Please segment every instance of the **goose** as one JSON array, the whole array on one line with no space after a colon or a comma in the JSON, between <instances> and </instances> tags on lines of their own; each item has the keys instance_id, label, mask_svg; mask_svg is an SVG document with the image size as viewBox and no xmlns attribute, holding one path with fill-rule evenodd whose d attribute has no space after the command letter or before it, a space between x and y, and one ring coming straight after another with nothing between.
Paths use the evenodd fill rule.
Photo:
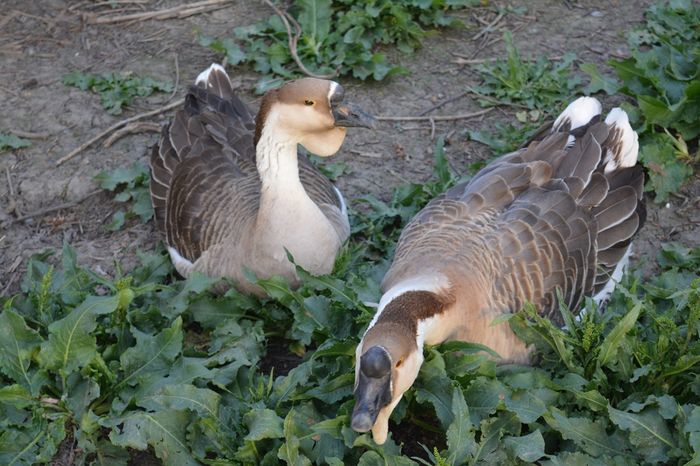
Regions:
<instances>
[{"instance_id":1,"label":"goose","mask_svg":"<svg viewBox=\"0 0 700 466\"><path fill-rule=\"evenodd\" d=\"M213 64L198 76L186 95L184 107L177 111L171 123L164 127L159 141L152 150L150 161L150 191L157 229L164 234L171 260L179 274L186 278L195 271L210 276L231 278L236 288L245 293L263 295L262 289L246 279L247 271L253 272L259 279L281 274L295 287L298 282L294 265L288 260L287 251L291 253L297 264L313 274L331 273L338 250L350 235L346 204L340 191L297 150L297 144L321 157L331 156L341 148L348 127L373 127L374 119L352 104L343 104L344 88L334 81L309 78L294 80L264 94L257 117L234 93L230 79L221 64Z\"/></svg>"},{"instance_id":2,"label":"goose","mask_svg":"<svg viewBox=\"0 0 700 466\"><path fill-rule=\"evenodd\" d=\"M382 294L377 311L356 349L354 405L350 426L358 432L371 431L375 442L382 445L388 436L388 418L407 389L414 383L423 362L423 345L435 345L448 340L460 340L488 345L501 356L500 363L530 363L530 350L505 323L491 325L497 316L518 311L527 302L534 304L540 314L562 326L558 312L557 289L571 310L578 310L585 295L601 301L619 279L630 253L631 242L647 216L643 196L644 173L637 161L638 141L625 112L616 107L601 121L602 106L595 98L583 97L572 102L549 128L524 148L488 164L469 181L457 185L433 199L407 225L399 238L393 262L381 283Z\"/></svg>"}]
</instances>

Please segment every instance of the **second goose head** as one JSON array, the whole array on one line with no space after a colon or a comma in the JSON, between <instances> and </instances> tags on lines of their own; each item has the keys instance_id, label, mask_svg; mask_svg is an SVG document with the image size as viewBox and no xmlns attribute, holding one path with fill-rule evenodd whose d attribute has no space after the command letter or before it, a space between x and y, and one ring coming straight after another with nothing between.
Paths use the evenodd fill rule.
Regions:
<instances>
[{"instance_id":1,"label":"second goose head","mask_svg":"<svg viewBox=\"0 0 700 466\"><path fill-rule=\"evenodd\" d=\"M329 156L335 154L340 148L344 140L347 127L358 127L373 128L375 119L351 103L343 103L344 91L342 86L333 81L311 78L304 78L287 83L278 89L272 90L265 94L256 121L255 143L257 144L266 128L273 129L281 134L276 138L282 137L290 142L302 145L309 151L318 156Z\"/></svg>"}]
</instances>

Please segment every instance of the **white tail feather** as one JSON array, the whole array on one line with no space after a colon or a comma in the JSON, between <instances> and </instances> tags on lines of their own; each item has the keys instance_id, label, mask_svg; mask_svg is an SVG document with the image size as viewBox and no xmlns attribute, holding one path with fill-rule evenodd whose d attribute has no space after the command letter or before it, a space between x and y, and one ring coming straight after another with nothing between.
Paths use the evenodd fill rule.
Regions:
<instances>
[{"instance_id":1,"label":"white tail feather","mask_svg":"<svg viewBox=\"0 0 700 466\"><path fill-rule=\"evenodd\" d=\"M565 123L570 122L570 129L575 129L585 125L594 117L601 114L602 107L599 101L592 97L580 97L568 105L567 107L554 122L552 131L555 132L560 130Z\"/></svg>"},{"instance_id":2,"label":"white tail feather","mask_svg":"<svg viewBox=\"0 0 700 466\"><path fill-rule=\"evenodd\" d=\"M606 155L606 161L605 172L608 173L618 168L625 167L631 167L636 165L639 146L637 133L630 127L628 116L625 111L620 108L615 108L610 111L604 122L610 126L610 134L616 134L620 141L613 145L614 153L609 149Z\"/></svg>"},{"instance_id":3,"label":"white tail feather","mask_svg":"<svg viewBox=\"0 0 700 466\"><path fill-rule=\"evenodd\" d=\"M222 65L216 63L212 63L208 68L200 73L197 77L195 81L195 85L204 85L204 87L212 87L211 83L208 82L210 74L213 70L217 70L224 74L224 75L228 77Z\"/></svg>"}]
</instances>

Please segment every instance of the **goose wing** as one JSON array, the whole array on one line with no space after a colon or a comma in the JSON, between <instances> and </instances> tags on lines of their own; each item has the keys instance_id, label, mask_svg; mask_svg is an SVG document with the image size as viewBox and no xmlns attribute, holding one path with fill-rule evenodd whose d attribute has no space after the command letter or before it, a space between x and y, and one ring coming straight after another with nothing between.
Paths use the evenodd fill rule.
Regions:
<instances>
[{"instance_id":1,"label":"goose wing","mask_svg":"<svg viewBox=\"0 0 700 466\"><path fill-rule=\"evenodd\" d=\"M632 238L644 222L643 171L636 163L636 138L622 110L613 110L605 122L600 122L600 105L580 98L570 106L554 124L552 131L522 150L505 156L481 170L471 181L455 186L432 201L410 222L401 235L393 264L382 285L385 290L412 276L438 271L449 277L456 288L462 280L476 281L494 306L503 311L515 311L528 301L534 303L543 314L558 320L556 290L560 290L565 303L575 310L580 306L583 296L593 294L610 280L610 274L627 251Z\"/></svg>"}]
</instances>

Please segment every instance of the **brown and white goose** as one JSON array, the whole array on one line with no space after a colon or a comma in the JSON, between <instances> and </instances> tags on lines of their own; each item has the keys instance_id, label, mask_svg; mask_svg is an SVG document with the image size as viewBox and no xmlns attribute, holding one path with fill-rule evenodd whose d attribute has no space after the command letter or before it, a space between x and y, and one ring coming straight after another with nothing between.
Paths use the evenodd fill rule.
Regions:
<instances>
[{"instance_id":1,"label":"brown and white goose","mask_svg":"<svg viewBox=\"0 0 700 466\"><path fill-rule=\"evenodd\" d=\"M222 66L213 64L200 74L186 96L184 108L178 111L152 152L150 189L157 227L164 232L172 262L179 273L185 277L196 271L215 277L231 277L241 291L258 294L262 291L244 278L244 269L249 269L261 278L282 275L293 283L297 279L293 265L287 259L285 248L290 251L298 264L313 274L329 273L332 269L337 252L350 233L347 212L342 195L297 149L298 143L318 156L330 156L338 151L346 135L346 128L352 126L371 127L372 118L348 104L343 104L344 90L337 82L309 78L293 81L265 94L257 118L234 93L232 85Z\"/></svg>"},{"instance_id":2,"label":"brown and white goose","mask_svg":"<svg viewBox=\"0 0 700 466\"><path fill-rule=\"evenodd\" d=\"M522 150L507 155L486 166L471 181L455 186L431 201L402 231L393 263L382 282L383 293L376 313L356 351L355 403L351 427L360 432L372 431L375 442L382 444L387 438L389 416L406 390L413 384L423 361L423 344L432 345L452 339L484 344L494 349L505 362L529 363L530 349L516 337L507 323L490 326L496 316L517 311L527 302L535 304L540 313L558 322L556 290L560 289L566 305L577 311L584 296L603 297L602 292L611 291L628 257L631 241L645 220L642 167L637 164L637 135L630 126L625 112L616 107L601 121L601 103L585 96L571 103L554 123L551 130Z\"/></svg>"}]
</instances>

